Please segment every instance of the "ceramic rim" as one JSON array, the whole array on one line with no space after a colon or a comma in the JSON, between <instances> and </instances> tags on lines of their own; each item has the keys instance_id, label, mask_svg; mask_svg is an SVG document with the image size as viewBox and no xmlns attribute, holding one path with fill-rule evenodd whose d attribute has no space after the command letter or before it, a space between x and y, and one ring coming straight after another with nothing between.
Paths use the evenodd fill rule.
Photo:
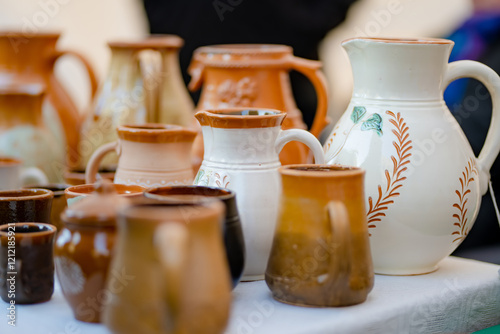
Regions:
<instances>
[{"instance_id":1,"label":"ceramic rim","mask_svg":"<svg viewBox=\"0 0 500 334\"><path fill-rule=\"evenodd\" d=\"M0 201L19 201L32 200L49 199L54 197L54 193L46 189L36 188L34 189L26 189L8 190L0 191Z\"/></svg>"},{"instance_id":2,"label":"ceramic rim","mask_svg":"<svg viewBox=\"0 0 500 334\"><path fill-rule=\"evenodd\" d=\"M34 227L41 227L46 228L40 231L30 232L25 232L15 231L16 237L35 237L48 236L57 232L57 229L53 224L34 222L19 222L17 223L5 224L0 227L0 237L7 237L9 232L9 227L27 226Z\"/></svg>"},{"instance_id":3,"label":"ceramic rim","mask_svg":"<svg viewBox=\"0 0 500 334\"><path fill-rule=\"evenodd\" d=\"M454 44L454 42L450 40L437 38L394 38L386 37L388 38L382 37L353 37L355 38L350 38L343 41L340 43L343 44L355 40L360 40L378 42L382 43L405 44L420 44L424 45L429 44Z\"/></svg>"},{"instance_id":4,"label":"ceramic rim","mask_svg":"<svg viewBox=\"0 0 500 334\"><path fill-rule=\"evenodd\" d=\"M315 164L295 164L293 165L288 165L278 168L279 173L282 175L301 176L306 176L303 174L307 174L307 176L316 177L337 177L356 176L365 174L365 170L361 168L353 166L342 165L334 164L330 165L324 164L319 165Z\"/></svg>"}]
</instances>

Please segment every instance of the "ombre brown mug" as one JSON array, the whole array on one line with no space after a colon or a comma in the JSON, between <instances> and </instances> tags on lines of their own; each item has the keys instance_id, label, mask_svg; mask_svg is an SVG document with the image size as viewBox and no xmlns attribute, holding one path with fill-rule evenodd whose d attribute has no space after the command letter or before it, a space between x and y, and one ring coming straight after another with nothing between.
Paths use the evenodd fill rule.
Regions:
<instances>
[{"instance_id":1,"label":"ombre brown mug","mask_svg":"<svg viewBox=\"0 0 500 334\"><path fill-rule=\"evenodd\" d=\"M283 193L280 204L280 212L266 272L265 279L275 299L289 304L313 306L345 306L364 302L373 286L374 276L368 237L364 196L364 171L358 168L341 166L313 165L289 165L279 169L281 176Z\"/></svg>"}]
</instances>

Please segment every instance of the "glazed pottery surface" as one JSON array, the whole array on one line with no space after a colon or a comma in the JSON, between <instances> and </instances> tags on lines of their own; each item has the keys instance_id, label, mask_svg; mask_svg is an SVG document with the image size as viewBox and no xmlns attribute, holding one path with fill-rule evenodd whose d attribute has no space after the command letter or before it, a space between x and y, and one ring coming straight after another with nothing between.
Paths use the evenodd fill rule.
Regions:
<instances>
[{"instance_id":1,"label":"glazed pottery surface","mask_svg":"<svg viewBox=\"0 0 500 334\"><path fill-rule=\"evenodd\" d=\"M50 224L54 225L60 232L62 227L62 223L60 217L61 214L67 206L67 203L65 195L65 190L70 186L66 184L51 184L43 183L38 185L34 185L23 187L29 189L43 189L47 190L52 191L54 197L52 199Z\"/></svg>"},{"instance_id":2,"label":"glazed pottery surface","mask_svg":"<svg viewBox=\"0 0 500 334\"><path fill-rule=\"evenodd\" d=\"M237 285L242 275L245 261L245 247L241 223L236 203L235 193L232 190L209 187L199 186L170 186L147 189L144 193L145 197L156 200L174 203L195 203L209 199L217 198L224 203L226 211L223 233L226 256L229 266L233 287Z\"/></svg>"},{"instance_id":3,"label":"glazed pottery surface","mask_svg":"<svg viewBox=\"0 0 500 334\"><path fill-rule=\"evenodd\" d=\"M314 306L343 306L357 304L365 301L373 286L374 280L373 268L369 243L364 194L364 173L361 169L339 166L315 165L288 165L280 168L283 192L280 202L280 211L266 273L266 282L272 292L275 299L290 304Z\"/></svg>"},{"instance_id":4,"label":"glazed pottery surface","mask_svg":"<svg viewBox=\"0 0 500 334\"><path fill-rule=\"evenodd\" d=\"M204 159L193 184L230 189L235 191L242 224L246 250L246 262L242 280L250 280L263 279L270 249L277 215L280 192L280 181L277 169L280 165L278 154L286 143L294 140L304 143L312 150L316 163L323 163L324 159L320 144L312 134L304 130L297 129L281 130L281 124L286 114L277 110L267 109L250 110L242 108L220 110L200 111L195 114L202 127L205 149Z\"/></svg>"},{"instance_id":5,"label":"glazed pottery surface","mask_svg":"<svg viewBox=\"0 0 500 334\"><path fill-rule=\"evenodd\" d=\"M189 85L190 91L198 90L204 84L196 110L228 108L236 107L255 108L270 108L285 111L287 116L283 123L283 129L289 129L293 128L306 129L301 113L297 108L292 93L288 71L295 70L306 76L313 84L318 97L318 103L313 124L310 130L317 138L327 122L327 95L326 80L320 69L322 63L293 56L291 47L283 45L240 44L238 45L218 45L202 47L195 50L189 70L192 80ZM306 163L308 159L308 149L300 143L290 143L281 151L280 158L282 164L299 163ZM202 141L197 139L195 149L199 159L203 157L203 148Z\"/></svg>"},{"instance_id":6,"label":"glazed pottery surface","mask_svg":"<svg viewBox=\"0 0 500 334\"><path fill-rule=\"evenodd\" d=\"M197 132L175 125L152 124L118 126L117 130L120 141L106 144L93 153L86 169L86 182L91 183L95 182L97 171L101 161L105 155L113 151L118 153L119 159L114 181L118 184L132 184L150 187L179 184L191 184L193 180L193 172L191 168L191 148Z\"/></svg>"},{"instance_id":7,"label":"glazed pottery surface","mask_svg":"<svg viewBox=\"0 0 500 334\"><path fill-rule=\"evenodd\" d=\"M65 164L65 148L54 134L49 129L42 116L42 105L44 93L43 86L36 84L13 84L8 86L0 85L0 155L5 155L21 159L25 167L36 167L44 172L50 182L58 182L62 180L62 174Z\"/></svg>"},{"instance_id":8,"label":"glazed pottery surface","mask_svg":"<svg viewBox=\"0 0 500 334\"><path fill-rule=\"evenodd\" d=\"M0 156L0 190L12 190L21 188L23 185L43 183L47 183L48 182L47 178L43 172L37 168L33 167L23 168L22 165L22 161L18 159L8 157Z\"/></svg>"},{"instance_id":9,"label":"glazed pottery surface","mask_svg":"<svg viewBox=\"0 0 500 334\"><path fill-rule=\"evenodd\" d=\"M73 186L66 188L65 193L67 205L70 206L82 199L95 193L96 191L96 184L108 180L101 180L93 184L85 184L81 185ZM143 195L143 193L146 188L138 185L112 184L116 193L122 197L126 197L130 199L137 198L141 198Z\"/></svg>"},{"instance_id":10,"label":"glazed pottery surface","mask_svg":"<svg viewBox=\"0 0 500 334\"><path fill-rule=\"evenodd\" d=\"M440 39L417 39L413 40L369 38L349 39L343 43L351 62L354 78L354 90L350 104L331 134L324 147L327 162L361 167L366 170L365 192L367 197L367 216L375 273L400 275L421 274L435 271L440 260L452 253L468 234L479 211L481 196L486 193L490 169L500 149L500 117L499 113L500 95L500 80L497 74L485 65L471 61L447 62L454 42ZM464 134L443 101L443 92L449 83L461 77L472 77L484 83L491 94L493 103L492 122L483 149L476 159Z\"/></svg>"},{"instance_id":11,"label":"glazed pottery surface","mask_svg":"<svg viewBox=\"0 0 500 334\"><path fill-rule=\"evenodd\" d=\"M6 224L22 222L33 222L50 223L50 219L52 200L54 195L50 190L40 189L18 189L16 190L10 190L0 191L0 226Z\"/></svg>"},{"instance_id":12,"label":"glazed pottery surface","mask_svg":"<svg viewBox=\"0 0 500 334\"><path fill-rule=\"evenodd\" d=\"M149 122L171 124L186 126L190 125L192 119L193 103L188 93L181 76L178 57L178 53L183 44L183 40L179 37L174 35L153 35L143 40L137 41L116 41L107 43L111 50L111 60L106 78L99 90L93 106L93 112L86 120L83 126L80 148L83 157L79 167L84 168L93 152L104 144L116 141L118 137L115 130L117 126L127 124L140 124ZM104 159L103 166L109 168L116 164L117 158L114 154Z\"/></svg>"},{"instance_id":13,"label":"glazed pottery surface","mask_svg":"<svg viewBox=\"0 0 500 334\"><path fill-rule=\"evenodd\" d=\"M29 223L21 222L0 226L0 295L3 300L11 305L11 300L18 304L30 304L44 302L50 300L54 289L54 272L53 249L55 235L57 230L53 225L40 223ZM15 251L15 257L12 257L12 251ZM11 293L13 289L16 293Z\"/></svg>"},{"instance_id":14,"label":"glazed pottery surface","mask_svg":"<svg viewBox=\"0 0 500 334\"><path fill-rule=\"evenodd\" d=\"M153 201L153 204L143 204L130 207L120 213L118 218L119 230L115 256L110 269L125 274L126 284L122 284L120 291L113 292L110 281L108 287L110 292L109 302L104 311L104 323L113 333L130 334L143 333L158 334L162 333L222 334L229 318L231 295L231 284L224 252L221 231L224 218L224 206L219 200L204 203L186 205Z\"/></svg>"},{"instance_id":15,"label":"glazed pottery surface","mask_svg":"<svg viewBox=\"0 0 500 334\"><path fill-rule=\"evenodd\" d=\"M70 166L74 166L77 162L79 157L78 150L79 137L82 118L73 101L55 76L54 69L57 60L64 55L75 57L81 61L89 76L92 97L97 90L97 79L88 61L81 55L75 51L61 50L57 49L56 44L59 37L59 33L43 33L9 32L0 32L0 75L3 85L24 84L39 84L43 86L47 93L43 111L43 117L49 129L53 132L66 155L66 159ZM51 182L61 181L51 179Z\"/></svg>"},{"instance_id":16,"label":"glazed pottery surface","mask_svg":"<svg viewBox=\"0 0 500 334\"><path fill-rule=\"evenodd\" d=\"M96 182L95 192L70 206L62 215L64 226L57 236L54 251L57 275L64 296L71 307L76 319L86 322L99 322L102 311L105 305L106 298L102 295L106 287L106 282L109 276L109 266L112 258L116 232L116 218L117 212L127 206L129 202L126 197L118 195L110 181ZM111 272L111 278L116 280L116 273Z\"/></svg>"}]
</instances>

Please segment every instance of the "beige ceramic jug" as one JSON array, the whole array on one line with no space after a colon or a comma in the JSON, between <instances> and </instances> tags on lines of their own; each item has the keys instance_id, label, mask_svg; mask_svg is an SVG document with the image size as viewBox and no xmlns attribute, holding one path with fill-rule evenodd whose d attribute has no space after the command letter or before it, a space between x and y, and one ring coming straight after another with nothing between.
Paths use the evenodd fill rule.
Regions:
<instances>
[{"instance_id":1,"label":"beige ceramic jug","mask_svg":"<svg viewBox=\"0 0 500 334\"><path fill-rule=\"evenodd\" d=\"M172 204L160 203L136 205L124 210L118 217L119 228L117 244L110 271L125 274L128 280L120 286L110 284L107 291L111 292L108 303L104 311L103 321L113 333L128 334L146 333L151 334L221 334L225 328L229 315L231 296L230 276L225 258L221 231L224 218L224 205L217 200L196 204Z\"/></svg>"},{"instance_id":2,"label":"beige ceramic jug","mask_svg":"<svg viewBox=\"0 0 500 334\"><path fill-rule=\"evenodd\" d=\"M90 159L86 169L86 183L94 183L102 160L108 153L115 152L119 155L118 165L114 179L114 183L152 187L181 184L190 184L193 180L193 172L191 166L191 151L196 132L176 125L152 124L124 125L117 128L119 140L105 145L96 150Z\"/></svg>"},{"instance_id":3,"label":"beige ceramic jug","mask_svg":"<svg viewBox=\"0 0 500 334\"><path fill-rule=\"evenodd\" d=\"M324 147L327 163L358 166L366 170L366 181L365 185L368 225L371 236L371 246L376 273L404 275L428 273L437 269L439 261L453 252L468 234L478 214L481 198L488 189L489 171L500 150L500 78L491 68L477 62L465 60L447 63L454 42L441 39L404 39L356 38L342 42L351 62L354 79L354 89L350 104L330 135ZM463 132L443 101L443 92L450 82L463 77L472 77L484 83L492 96L493 116L483 149L476 158Z\"/></svg>"}]
</instances>

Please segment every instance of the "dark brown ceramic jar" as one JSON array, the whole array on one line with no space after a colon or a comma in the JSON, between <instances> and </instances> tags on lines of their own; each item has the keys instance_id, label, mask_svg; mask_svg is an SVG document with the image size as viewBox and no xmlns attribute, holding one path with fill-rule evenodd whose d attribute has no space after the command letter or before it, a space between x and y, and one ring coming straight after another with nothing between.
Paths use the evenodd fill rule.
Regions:
<instances>
[{"instance_id":1,"label":"dark brown ceramic jar","mask_svg":"<svg viewBox=\"0 0 500 334\"><path fill-rule=\"evenodd\" d=\"M112 257L112 252L115 241L116 225L116 212L127 204L128 200L117 195L112 184L107 182L96 185L96 193L86 197L68 207L63 213L61 217L65 226L60 232L57 238L54 251L56 266L56 273L64 296L70 305L77 320L88 322L100 322L100 316L109 293L105 288L109 265Z\"/></svg>"}]
</instances>

